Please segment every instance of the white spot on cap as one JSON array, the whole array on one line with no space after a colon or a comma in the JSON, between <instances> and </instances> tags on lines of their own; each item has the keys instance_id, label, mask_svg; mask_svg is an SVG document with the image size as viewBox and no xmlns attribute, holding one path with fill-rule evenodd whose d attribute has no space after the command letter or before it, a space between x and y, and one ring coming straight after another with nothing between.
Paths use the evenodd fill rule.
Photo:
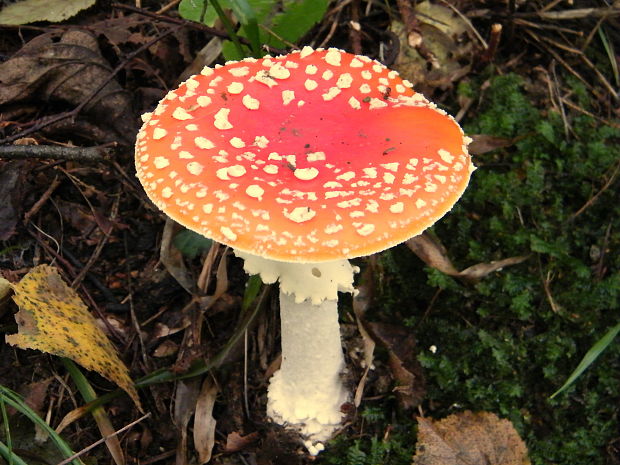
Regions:
<instances>
[{"instance_id":1,"label":"white spot on cap","mask_svg":"<svg viewBox=\"0 0 620 465\"><path fill-rule=\"evenodd\" d=\"M356 228L357 233L361 235L362 236L367 236L373 233L375 229L375 225L373 224L368 223L366 224L359 224Z\"/></svg>"},{"instance_id":2,"label":"white spot on cap","mask_svg":"<svg viewBox=\"0 0 620 465\"><path fill-rule=\"evenodd\" d=\"M208 214L212 213L213 209L213 204L210 203L202 205L202 209L204 213Z\"/></svg>"},{"instance_id":3,"label":"white spot on cap","mask_svg":"<svg viewBox=\"0 0 620 465\"><path fill-rule=\"evenodd\" d=\"M229 141L232 146L236 148L242 148L246 145L244 141L238 137L233 137Z\"/></svg>"},{"instance_id":4,"label":"white spot on cap","mask_svg":"<svg viewBox=\"0 0 620 465\"><path fill-rule=\"evenodd\" d=\"M311 180L317 177L319 173L318 169L317 169L313 167L309 167L311 168L306 168L296 169L294 172L294 176L299 179L302 180Z\"/></svg>"},{"instance_id":5,"label":"white spot on cap","mask_svg":"<svg viewBox=\"0 0 620 465\"><path fill-rule=\"evenodd\" d=\"M199 87L199 82L192 77L192 78L189 78L185 83L185 84L188 89L193 91L194 90L198 87Z\"/></svg>"},{"instance_id":6,"label":"white spot on cap","mask_svg":"<svg viewBox=\"0 0 620 465\"><path fill-rule=\"evenodd\" d=\"M393 163L389 163L381 164L382 167L388 170L395 172L397 172L399 166L399 162L391 162Z\"/></svg>"},{"instance_id":7,"label":"white spot on cap","mask_svg":"<svg viewBox=\"0 0 620 465\"><path fill-rule=\"evenodd\" d=\"M230 180L230 178L228 175L228 169L229 168L225 167L217 170L216 171L216 177L221 180Z\"/></svg>"},{"instance_id":8,"label":"white spot on cap","mask_svg":"<svg viewBox=\"0 0 620 465\"><path fill-rule=\"evenodd\" d=\"M298 223L302 223L310 220L316 215L316 211L315 211L308 207L297 207L290 211L289 212L287 208L283 210L283 215L287 218L294 222Z\"/></svg>"},{"instance_id":9,"label":"white spot on cap","mask_svg":"<svg viewBox=\"0 0 620 465\"><path fill-rule=\"evenodd\" d=\"M159 156L154 159L154 164L155 168L160 169L162 169L168 166L169 166L170 163L168 159L164 157L160 156Z\"/></svg>"},{"instance_id":10,"label":"white spot on cap","mask_svg":"<svg viewBox=\"0 0 620 465\"><path fill-rule=\"evenodd\" d=\"M307 154L307 161L310 162L318 161L322 161L326 159L326 156L324 152L320 151L318 152L312 152Z\"/></svg>"},{"instance_id":11,"label":"white spot on cap","mask_svg":"<svg viewBox=\"0 0 620 465\"><path fill-rule=\"evenodd\" d=\"M326 81L331 79L334 75L333 71L328 69L329 70L325 70L322 74L322 79L326 80Z\"/></svg>"},{"instance_id":12,"label":"white spot on cap","mask_svg":"<svg viewBox=\"0 0 620 465\"><path fill-rule=\"evenodd\" d=\"M334 99L337 95L341 93L341 89L337 87L331 87L326 93L322 94L322 98L326 101L330 101Z\"/></svg>"},{"instance_id":13,"label":"white spot on cap","mask_svg":"<svg viewBox=\"0 0 620 465\"><path fill-rule=\"evenodd\" d=\"M437 190L437 185L433 183L427 182L424 189L427 192L436 192Z\"/></svg>"},{"instance_id":14,"label":"white spot on cap","mask_svg":"<svg viewBox=\"0 0 620 465\"><path fill-rule=\"evenodd\" d=\"M259 108L260 104L259 100L251 97L248 93L242 97L242 102L245 107L250 110L256 110Z\"/></svg>"},{"instance_id":15,"label":"white spot on cap","mask_svg":"<svg viewBox=\"0 0 620 465\"><path fill-rule=\"evenodd\" d=\"M309 79L308 79L304 82L304 86L308 91L312 91L314 90L318 87L318 83L316 81Z\"/></svg>"},{"instance_id":16,"label":"white spot on cap","mask_svg":"<svg viewBox=\"0 0 620 465\"><path fill-rule=\"evenodd\" d=\"M372 68L376 73L380 73L385 69L387 69L382 65L380 64L375 62L375 64L373 64Z\"/></svg>"},{"instance_id":17,"label":"white spot on cap","mask_svg":"<svg viewBox=\"0 0 620 465\"><path fill-rule=\"evenodd\" d=\"M200 74L205 76L209 76L213 74L214 72L215 71L211 68L206 66L201 70Z\"/></svg>"},{"instance_id":18,"label":"white spot on cap","mask_svg":"<svg viewBox=\"0 0 620 465\"><path fill-rule=\"evenodd\" d=\"M239 177L243 176L246 172L246 168L242 165L233 165L229 167L228 168L228 174L231 176L235 177Z\"/></svg>"},{"instance_id":19,"label":"white spot on cap","mask_svg":"<svg viewBox=\"0 0 620 465\"><path fill-rule=\"evenodd\" d=\"M334 48L330 48L326 54L324 60L329 64L333 66L339 66L341 65L341 61L342 55L340 51L340 50Z\"/></svg>"},{"instance_id":20,"label":"white spot on cap","mask_svg":"<svg viewBox=\"0 0 620 465\"><path fill-rule=\"evenodd\" d=\"M202 95L197 98L197 102L200 107L206 107L212 103L212 102L211 98L205 95Z\"/></svg>"},{"instance_id":21,"label":"white spot on cap","mask_svg":"<svg viewBox=\"0 0 620 465\"><path fill-rule=\"evenodd\" d=\"M266 148L269 143L269 139L268 139L264 136L256 136L254 141L254 145L262 149Z\"/></svg>"},{"instance_id":22,"label":"white spot on cap","mask_svg":"<svg viewBox=\"0 0 620 465\"><path fill-rule=\"evenodd\" d=\"M169 187L167 186L162 189L162 197L164 198L168 198L172 197L173 193L172 189Z\"/></svg>"},{"instance_id":23,"label":"white spot on cap","mask_svg":"<svg viewBox=\"0 0 620 465\"><path fill-rule=\"evenodd\" d=\"M363 67L363 62L356 58L353 58L351 62L350 63L350 67L354 68L358 68Z\"/></svg>"},{"instance_id":24,"label":"white spot on cap","mask_svg":"<svg viewBox=\"0 0 620 465\"><path fill-rule=\"evenodd\" d=\"M448 163L452 163L455 157L448 152L448 151L443 149L439 149L438 152L438 153L442 160Z\"/></svg>"},{"instance_id":25,"label":"white spot on cap","mask_svg":"<svg viewBox=\"0 0 620 465\"><path fill-rule=\"evenodd\" d=\"M289 78L291 74L290 71L279 62L278 62L269 68L269 75L274 78L277 79L285 79Z\"/></svg>"},{"instance_id":26,"label":"white spot on cap","mask_svg":"<svg viewBox=\"0 0 620 465\"><path fill-rule=\"evenodd\" d=\"M309 75L313 75L317 73L318 69L317 66L313 65L307 65L305 69L305 73Z\"/></svg>"},{"instance_id":27,"label":"white spot on cap","mask_svg":"<svg viewBox=\"0 0 620 465\"><path fill-rule=\"evenodd\" d=\"M194 175L198 175L201 174L204 168L203 165L197 162L189 162L187 165L187 169L190 173Z\"/></svg>"},{"instance_id":28,"label":"white spot on cap","mask_svg":"<svg viewBox=\"0 0 620 465\"><path fill-rule=\"evenodd\" d=\"M343 229L343 225L341 224L330 224L325 227L324 232L327 234L333 234Z\"/></svg>"},{"instance_id":29,"label":"white spot on cap","mask_svg":"<svg viewBox=\"0 0 620 465\"><path fill-rule=\"evenodd\" d=\"M198 130L198 126L195 124L192 123L187 125L186 124L185 129L188 131L196 131Z\"/></svg>"},{"instance_id":30,"label":"white spot on cap","mask_svg":"<svg viewBox=\"0 0 620 465\"><path fill-rule=\"evenodd\" d=\"M228 117L231 109L225 108L221 108L214 116L214 126L218 129L224 130L233 128L233 125L228 121Z\"/></svg>"},{"instance_id":31,"label":"white spot on cap","mask_svg":"<svg viewBox=\"0 0 620 465\"><path fill-rule=\"evenodd\" d=\"M427 204L424 200L420 199L417 199L415 203L417 208L422 208L426 206Z\"/></svg>"},{"instance_id":32,"label":"white spot on cap","mask_svg":"<svg viewBox=\"0 0 620 465\"><path fill-rule=\"evenodd\" d=\"M186 120L191 119L194 117L186 111L186 110L181 107L177 107L174 111L172 115L173 118L179 120Z\"/></svg>"},{"instance_id":33,"label":"white spot on cap","mask_svg":"<svg viewBox=\"0 0 620 465\"><path fill-rule=\"evenodd\" d=\"M313 47L305 46L304 46L301 51L300 54L300 58L305 58L315 52L314 51L312 48Z\"/></svg>"},{"instance_id":34,"label":"white spot on cap","mask_svg":"<svg viewBox=\"0 0 620 465\"><path fill-rule=\"evenodd\" d=\"M404 210L404 203L402 202L397 202L389 206L389 208L390 212L395 213L402 213Z\"/></svg>"},{"instance_id":35,"label":"white spot on cap","mask_svg":"<svg viewBox=\"0 0 620 465\"><path fill-rule=\"evenodd\" d=\"M147 112L141 115L141 119L143 123L147 123L151 118L152 114L152 112Z\"/></svg>"},{"instance_id":36,"label":"white spot on cap","mask_svg":"<svg viewBox=\"0 0 620 465\"><path fill-rule=\"evenodd\" d=\"M264 189L257 185L253 184L248 186L245 191L248 196L262 200L262 196L264 193Z\"/></svg>"},{"instance_id":37,"label":"white spot on cap","mask_svg":"<svg viewBox=\"0 0 620 465\"><path fill-rule=\"evenodd\" d=\"M272 78L268 70L261 70L255 74L254 79L258 82L262 83L270 88L275 86L279 83Z\"/></svg>"},{"instance_id":38,"label":"white spot on cap","mask_svg":"<svg viewBox=\"0 0 620 465\"><path fill-rule=\"evenodd\" d=\"M284 105L288 105L295 97L295 95L294 91L290 90L286 90L282 91L282 97L283 103Z\"/></svg>"},{"instance_id":39,"label":"white spot on cap","mask_svg":"<svg viewBox=\"0 0 620 465\"><path fill-rule=\"evenodd\" d=\"M154 140L158 140L161 139L167 135L167 131L165 129L158 127L153 130L153 138Z\"/></svg>"},{"instance_id":40,"label":"white spot on cap","mask_svg":"<svg viewBox=\"0 0 620 465\"><path fill-rule=\"evenodd\" d=\"M351 107L356 110L357 110L361 109L361 104L359 100L358 100L353 96L349 98L348 102Z\"/></svg>"},{"instance_id":41,"label":"white spot on cap","mask_svg":"<svg viewBox=\"0 0 620 465\"><path fill-rule=\"evenodd\" d=\"M387 184L391 184L394 182L395 178L395 176L391 173L384 173L383 175L383 179Z\"/></svg>"},{"instance_id":42,"label":"white spot on cap","mask_svg":"<svg viewBox=\"0 0 620 465\"><path fill-rule=\"evenodd\" d=\"M348 171L336 177L336 179L341 180L348 181L354 178L355 178L355 172L351 171Z\"/></svg>"},{"instance_id":43,"label":"white spot on cap","mask_svg":"<svg viewBox=\"0 0 620 465\"><path fill-rule=\"evenodd\" d=\"M245 76L249 74L249 67L245 66L241 67L237 67L229 69L229 72L232 76L239 77Z\"/></svg>"},{"instance_id":44,"label":"white spot on cap","mask_svg":"<svg viewBox=\"0 0 620 465\"><path fill-rule=\"evenodd\" d=\"M227 87L227 91L232 94L238 94L242 92L244 88L243 84L239 82L231 82Z\"/></svg>"},{"instance_id":45,"label":"white spot on cap","mask_svg":"<svg viewBox=\"0 0 620 465\"><path fill-rule=\"evenodd\" d=\"M269 174L277 174L279 169L277 165L269 164L264 167L263 170L264 171Z\"/></svg>"},{"instance_id":46,"label":"white spot on cap","mask_svg":"<svg viewBox=\"0 0 620 465\"><path fill-rule=\"evenodd\" d=\"M445 184L447 177L442 175L434 175L434 178L438 180L440 183Z\"/></svg>"},{"instance_id":47,"label":"white spot on cap","mask_svg":"<svg viewBox=\"0 0 620 465\"><path fill-rule=\"evenodd\" d=\"M371 87L367 84L362 84L359 89L360 92L366 94L371 92Z\"/></svg>"},{"instance_id":48,"label":"white spot on cap","mask_svg":"<svg viewBox=\"0 0 620 465\"><path fill-rule=\"evenodd\" d=\"M213 149L215 146L215 144L207 138L199 136L194 139L194 142L197 147L203 149Z\"/></svg>"},{"instance_id":49,"label":"white spot on cap","mask_svg":"<svg viewBox=\"0 0 620 465\"><path fill-rule=\"evenodd\" d=\"M227 239L231 241L236 241L238 236L229 227L223 226L224 227L220 227L220 231L224 236Z\"/></svg>"},{"instance_id":50,"label":"white spot on cap","mask_svg":"<svg viewBox=\"0 0 620 465\"><path fill-rule=\"evenodd\" d=\"M386 107L388 106L387 102L381 99L375 98L371 98L369 107L371 110L374 109Z\"/></svg>"},{"instance_id":51,"label":"white spot on cap","mask_svg":"<svg viewBox=\"0 0 620 465\"><path fill-rule=\"evenodd\" d=\"M368 167L370 168L363 168L363 172L366 174L362 177L374 179L377 177L377 169L373 167Z\"/></svg>"},{"instance_id":52,"label":"white spot on cap","mask_svg":"<svg viewBox=\"0 0 620 465\"><path fill-rule=\"evenodd\" d=\"M372 78L372 73L368 70L363 70L361 73L362 78L369 80Z\"/></svg>"},{"instance_id":53,"label":"white spot on cap","mask_svg":"<svg viewBox=\"0 0 620 465\"><path fill-rule=\"evenodd\" d=\"M343 88L350 88L353 81L352 75L348 73L344 73L339 76L336 86L342 89Z\"/></svg>"},{"instance_id":54,"label":"white spot on cap","mask_svg":"<svg viewBox=\"0 0 620 465\"><path fill-rule=\"evenodd\" d=\"M404 93L406 91L406 87L401 84L397 84L395 87L395 90L399 93Z\"/></svg>"},{"instance_id":55,"label":"white spot on cap","mask_svg":"<svg viewBox=\"0 0 620 465\"><path fill-rule=\"evenodd\" d=\"M179 154L179 158L184 159L193 159L194 157L190 152L186 151L180 151Z\"/></svg>"}]
</instances>

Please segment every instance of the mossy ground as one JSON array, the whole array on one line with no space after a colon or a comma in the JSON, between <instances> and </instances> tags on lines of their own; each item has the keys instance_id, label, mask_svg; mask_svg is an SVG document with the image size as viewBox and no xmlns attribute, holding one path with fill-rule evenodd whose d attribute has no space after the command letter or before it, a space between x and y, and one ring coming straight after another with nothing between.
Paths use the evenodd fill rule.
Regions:
<instances>
[{"instance_id":1,"label":"mossy ground","mask_svg":"<svg viewBox=\"0 0 620 465\"><path fill-rule=\"evenodd\" d=\"M563 383L590 347L619 320L620 260L616 252L620 244L620 197L614 185L598 194L620 160L620 131L581 114L571 116L566 129L559 113L535 107L522 79L514 74L492 78L476 113L465 124L466 133L491 135L518 140L514 145L475 157L478 168L465 195L452 212L433 228L458 268L513 256L530 255L526 261L494 273L470 286L426 266L403 246L387 252L380 258L388 277L379 286L373 310L374 319L400 319L415 332L420 348L418 358L426 370L428 393L422 406L426 414L437 419L465 409L490 411L511 420L527 443L533 464L613 463L608 447L619 435L620 341L615 341L569 389L551 401L550 397ZM333 464L409 464L415 438L415 424L411 415L400 412L388 401L383 409L367 403L361 413L374 433L360 439L340 440L319 462ZM588 103L581 84L569 82L585 109ZM377 439L389 424L394 428L388 440ZM460 91L479 93L473 85Z\"/></svg>"}]
</instances>

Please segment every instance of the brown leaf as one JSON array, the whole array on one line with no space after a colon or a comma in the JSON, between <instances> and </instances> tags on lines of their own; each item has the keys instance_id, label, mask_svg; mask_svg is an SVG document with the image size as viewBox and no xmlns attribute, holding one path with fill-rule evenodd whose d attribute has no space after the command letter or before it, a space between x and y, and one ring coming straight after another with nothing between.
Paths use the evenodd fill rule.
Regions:
<instances>
[{"instance_id":1,"label":"brown leaf","mask_svg":"<svg viewBox=\"0 0 620 465\"><path fill-rule=\"evenodd\" d=\"M250 445L257 441L259 437L258 432L254 432L244 436L235 431L228 434L225 447L223 452L232 453L240 451L246 449Z\"/></svg>"},{"instance_id":2,"label":"brown leaf","mask_svg":"<svg viewBox=\"0 0 620 465\"><path fill-rule=\"evenodd\" d=\"M514 139L505 138L501 137L482 134L478 134L476 135L468 135L472 138L472 142L468 146L468 150L471 155L480 155L501 148L509 147L515 143Z\"/></svg>"},{"instance_id":3,"label":"brown leaf","mask_svg":"<svg viewBox=\"0 0 620 465\"><path fill-rule=\"evenodd\" d=\"M392 375L396 383L394 391L399 402L403 408L407 409L415 407L421 403L425 393L425 381L422 368L417 359L416 341L411 331L400 325L394 325L383 323L371 322L365 324L374 341L386 348L389 355L389 364Z\"/></svg>"},{"instance_id":4,"label":"brown leaf","mask_svg":"<svg viewBox=\"0 0 620 465\"><path fill-rule=\"evenodd\" d=\"M418 417L418 440L413 465L530 465L525 444L519 436L510 421L498 418L495 414L487 412L474 413L470 411L465 411L437 421Z\"/></svg>"},{"instance_id":5,"label":"brown leaf","mask_svg":"<svg viewBox=\"0 0 620 465\"><path fill-rule=\"evenodd\" d=\"M71 359L89 370L93 370L117 384L127 392L138 407L141 408L137 392L126 367L120 359L114 347L99 328L95 320L77 293L65 284L57 270L53 266L41 265L32 269L18 284L13 286L15 294L13 298L20 309L15 317L18 324L18 334L6 335L6 342L24 349L34 349Z\"/></svg>"},{"instance_id":6,"label":"brown leaf","mask_svg":"<svg viewBox=\"0 0 620 465\"><path fill-rule=\"evenodd\" d=\"M200 385L198 379L192 379L185 381L180 381L177 385L175 397L174 414L174 422L178 432L179 438L177 442L176 459L175 465L184 465L188 463L187 456L187 437L188 439L187 429L191 418L194 413L196 406L196 402L198 398Z\"/></svg>"},{"instance_id":7,"label":"brown leaf","mask_svg":"<svg viewBox=\"0 0 620 465\"><path fill-rule=\"evenodd\" d=\"M193 432L194 446L198 454L198 463L202 465L210 461L215 440L215 433L216 421L213 415L213 410L216 398L218 392L218 388L211 378L206 378L203 383L197 400L194 419L194 428Z\"/></svg>"},{"instance_id":8,"label":"brown leaf","mask_svg":"<svg viewBox=\"0 0 620 465\"><path fill-rule=\"evenodd\" d=\"M15 232L15 228L22 214L25 180L27 169L27 163L22 160L5 162L0 161L0 241L8 240Z\"/></svg>"},{"instance_id":9,"label":"brown leaf","mask_svg":"<svg viewBox=\"0 0 620 465\"><path fill-rule=\"evenodd\" d=\"M100 53L96 39L89 33L79 30L70 30L60 35L56 32L43 34L30 41L10 59L0 65L0 104L17 103L31 100L50 102L59 102L75 106L80 105L98 86L105 85L101 92L82 110L103 128L108 131L111 126L117 132L108 140L102 140L98 142L110 142L119 138L129 142L135 133L134 128L129 127L134 120L129 97L115 80L109 80L111 67Z\"/></svg>"},{"instance_id":10,"label":"brown leaf","mask_svg":"<svg viewBox=\"0 0 620 465\"><path fill-rule=\"evenodd\" d=\"M428 265L450 276L461 278L467 281L475 282L484 277L507 266L515 265L521 263L530 257L528 256L517 256L487 263L480 263L459 271L455 268L448 256L446 248L443 245L436 237L425 231L425 232L406 241L406 245L423 261Z\"/></svg>"}]
</instances>

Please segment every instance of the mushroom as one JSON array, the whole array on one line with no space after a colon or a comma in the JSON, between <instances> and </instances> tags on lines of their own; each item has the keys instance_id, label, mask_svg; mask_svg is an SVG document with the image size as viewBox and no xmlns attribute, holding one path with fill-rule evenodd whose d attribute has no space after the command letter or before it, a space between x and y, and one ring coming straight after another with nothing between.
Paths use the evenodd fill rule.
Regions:
<instances>
[{"instance_id":1,"label":"mushroom","mask_svg":"<svg viewBox=\"0 0 620 465\"><path fill-rule=\"evenodd\" d=\"M144 115L136 146L136 173L152 202L183 226L232 247L236 255L244 258L246 272L260 274L264 282L280 281L282 365L269 384L268 413L276 422L299 429L310 452L315 454L340 425L343 416L340 407L350 396L340 381L344 363L338 325L337 292L353 292L354 267L347 260L381 251L419 234L450 210L466 188L473 168L467 149L468 141L456 121L412 89L412 85L375 60L337 50L304 48L283 56L246 59L206 68L166 95L153 112Z\"/></svg>"}]
</instances>

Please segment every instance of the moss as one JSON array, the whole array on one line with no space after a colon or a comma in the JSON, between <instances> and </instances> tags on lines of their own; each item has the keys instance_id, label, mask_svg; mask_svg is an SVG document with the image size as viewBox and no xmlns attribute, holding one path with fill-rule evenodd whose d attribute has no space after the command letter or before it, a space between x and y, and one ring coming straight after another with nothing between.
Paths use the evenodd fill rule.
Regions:
<instances>
[{"instance_id":1,"label":"moss","mask_svg":"<svg viewBox=\"0 0 620 465\"><path fill-rule=\"evenodd\" d=\"M620 300L620 205L617 187L612 186L597 196L620 159L620 131L580 114L570 116L568 134L561 117L548 109L540 110L531 105L519 76L510 75L493 78L490 87L484 91L480 112L465 126L466 133L495 135L517 140L512 146L476 157L477 170L462 200L434 229L457 267L519 255L530 255L526 262L497 272L470 286L424 266L407 249L395 249L381 256L384 272L372 318L389 320L396 315L414 330L422 348L437 346L436 354L424 349L418 356L426 371L428 392L425 409L428 415L439 418L463 409L491 411L511 420L527 442L533 464L606 463L606 446L617 436L620 387L620 341L615 341L566 393L551 401L548 397L561 386L589 348L617 321ZM362 439L350 447L368 454L376 444ZM413 421L405 419L399 427L413 429ZM573 82L575 99L584 91ZM443 289L429 307L437 288Z\"/></svg>"}]
</instances>

